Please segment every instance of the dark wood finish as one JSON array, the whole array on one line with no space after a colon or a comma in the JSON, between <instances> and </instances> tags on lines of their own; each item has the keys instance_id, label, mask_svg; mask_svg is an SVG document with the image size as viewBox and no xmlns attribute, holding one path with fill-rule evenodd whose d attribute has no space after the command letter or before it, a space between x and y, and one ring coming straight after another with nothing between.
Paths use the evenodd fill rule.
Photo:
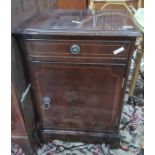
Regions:
<instances>
[{"instance_id":1,"label":"dark wood finish","mask_svg":"<svg viewBox=\"0 0 155 155\"><path fill-rule=\"evenodd\" d=\"M124 41L126 40L118 41L113 41L109 42L105 41L101 41L83 40L85 41L79 40L73 40L75 41L69 40L24 40L24 45L26 49L26 55L27 59L33 60L48 61L56 61L85 62L89 60L90 58L89 62L93 61L94 63L97 62L109 62L114 63L118 61L126 63L129 55L129 49L130 41ZM80 53L78 54L73 54L70 50L70 49L72 45L78 45L80 48ZM125 51L116 55L114 55L113 51L120 48L124 46Z\"/></svg>"},{"instance_id":2,"label":"dark wood finish","mask_svg":"<svg viewBox=\"0 0 155 155\"><path fill-rule=\"evenodd\" d=\"M26 89L29 81L26 81L25 78L26 74L24 73L23 64L21 57L21 53L20 53L16 42L13 37L12 39L11 37L12 44L11 59L12 68L11 73L12 91L11 98L12 96L11 105L11 142L17 144L23 149L25 154L28 155L34 154L35 149L37 142L35 137L36 131L35 133L37 122L37 118L35 115L35 111L32 103L30 91L27 95L25 99L22 103L20 101L22 94ZM11 25L12 31L18 27L21 23L29 18L38 12L42 10L54 8L58 7L57 6L57 0L23 0L21 1L17 0L13 0L11 4L11 16L12 20L11 21Z\"/></svg>"},{"instance_id":3,"label":"dark wood finish","mask_svg":"<svg viewBox=\"0 0 155 155\"><path fill-rule=\"evenodd\" d=\"M27 127L28 132L32 133L32 130L35 128L34 125L36 121L35 120L34 112L33 108L33 104L32 104L30 92L29 91L25 99L21 104L20 101L20 100L24 91L25 91L29 83L29 81L26 81L25 77L26 75L24 71L23 64L21 57L21 55L18 48L17 49L17 44L13 38L12 41L12 49L11 60L12 66L11 70L12 76L11 75L12 86L15 91L15 93L17 97L18 102L15 104L20 104L21 112L24 112L22 113L21 114L21 118L22 116L26 124L26 129ZM14 110L15 109L11 110L14 111Z\"/></svg>"},{"instance_id":4,"label":"dark wood finish","mask_svg":"<svg viewBox=\"0 0 155 155\"><path fill-rule=\"evenodd\" d=\"M87 8L87 0L58 0L58 8L61 9L82 9L80 10L85 9Z\"/></svg>"},{"instance_id":5,"label":"dark wood finish","mask_svg":"<svg viewBox=\"0 0 155 155\"><path fill-rule=\"evenodd\" d=\"M52 139L59 139L67 141L76 142L83 142L91 144L96 144L103 143L103 142L107 144L111 144L110 147L112 150L113 148L115 149L119 147L120 142L120 138L119 133L108 133L88 132L75 131L69 130L53 130L44 129L40 130L40 135L43 140L46 141L52 137Z\"/></svg>"},{"instance_id":6,"label":"dark wood finish","mask_svg":"<svg viewBox=\"0 0 155 155\"><path fill-rule=\"evenodd\" d=\"M32 104L30 92L29 91L27 95L23 101L24 102L20 102L20 100L24 91L26 90L28 83L25 79L24 69L23 68L23 64L20 53L17 47L17 45L14 39L12 37L12 51L11 58L12 68L11 70L12 74L11 79L12 83L11 96L12 100L11 101L11 142L20 146L26 154L27 155L29 155L34 154L37 143L37 141L35 141L35 135L34 135L36 128L36 119L33 106Z\"/></svg>"},{"instance_id":7,"label":"dark wood finish","mask_svg":"<svg viewBox=\"0 0 155 155\"><path fill-rule=\"evenodd\" d=\"M51 11L43 12L33 17L20 27L13 32L18 42L23 58L25 69L27 73L27 78L32 84L33 103L38 120L38 133L44 142L50 138L55 138L73 141L79 141L99 143L105 141L111 143L119 143L119 124L121 112L131 57L134 48L134 44L137 36L141 36L132 19L127 12L122 11L116 12L112 12L108 11L104 12L96 12L95 16L92 16L92 11L62 10L55 10ZM70 46L77 44L80 48L80 53L76 54L71 53ZM121 48L124 48L123 52L115 55L113 52ZM81 21L80 25L76 24L73 21Z\"/></svg>"},{"instance_id":8,"label":"dark wood finish","mask_svg":"<svg viewBox=\"0 0 155 155\"><path fill-rule=\"evenodd\" d=\"M23 136L27 136L27 134L24 123L23 117L21 117L21 112L18 101L16 95L15 91L12 87L11 102L12 100L11 111L11 125L12 123L11 129L12 133L14 136L18 136L22 135Z\"/></svg>"},{"instance_id":9,"label":"dark wood finish","mask_svg":"<svg viewBox=\"0 0 155 155\"><path fill-rule=\"evenodd\" d=\"M113 10L100 11L96 11L94 15L93 15L91 10L85 10L81 11L77 10L64 10L58 9L56 10L52 10L46 11L39 13L24 23L18 29L17 28L15 33L21 35L19 36L25 37L28 35L32 35L34 37L41 34L40 39L45 35L49 38L56 37L53 35L60 36L91 36L92 38L96 36L100 37L103 36L121 36L128 37L126 36L136 37L137 35L141 35L137 30L137 29L134 24L132 19L127 11L121 10L111 11ZM30 40L30 36L28 37Z\"/></svg>"},{"instance_id":10,"label":"dark wood finish","mask_svg":"<svg viewBox=\"0 0 155 155\"><path fill-rule=\"evenodd\" d=\"M34 92L37 104L35 106L38 110L42 120L42 127L46 128L59 129L67 129L87 131L102 131L107 130L111 132L115 131L115 124L117 124L118 104L119 106L120 97L122 93L122 81L125 74L125 66L89 66L75 65L45 64L39 64L31 63L29 68ZM50 97L52 101L50 109L43 109L42 100L44 96Z\"/></svg>"},{"instance_id":11,"label":"dark wood finish","mask_svg":"<svg viewBox=\"0 0 155 155\"><path fill-rule=\"evenodd\" d=\"M12 90L11 97L11 142L15 144L18 144L23 150L26 154L27 155L33 155L35 151L34 148L33 148L30 140L26 129L25 124L22 113L21 112L21 108L20 108L18 99L16 95L16 93L13 87L12 86L11 92Z\"/></svg>"}]
</instances>

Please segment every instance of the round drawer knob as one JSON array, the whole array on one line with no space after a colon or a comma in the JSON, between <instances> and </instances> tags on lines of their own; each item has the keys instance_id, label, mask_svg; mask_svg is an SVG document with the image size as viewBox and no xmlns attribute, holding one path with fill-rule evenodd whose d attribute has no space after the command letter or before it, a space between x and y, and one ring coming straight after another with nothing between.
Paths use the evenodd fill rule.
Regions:
<instances>
[{"instance_id":1,"label":"round drawer knob","mask_svg":"<svg viewBox=\"0 0 155 155\"><path fill-rule=\"evenodd\" d=\"M73 54L79 54L80 52L80 46L75 44L70 47L70 52Z\"/></svg>"},{"instance_id":2,"label":"round drawer knob","mask_svg":"<svg viewBox=\"0 0 155 155\"><path fill-rule=\"evenodd\" d=\"M46 96L45 97L44 96L42 100L43 104L43 109L49 109L51 106L51 98Z\"/></svg>"}]
</instances>

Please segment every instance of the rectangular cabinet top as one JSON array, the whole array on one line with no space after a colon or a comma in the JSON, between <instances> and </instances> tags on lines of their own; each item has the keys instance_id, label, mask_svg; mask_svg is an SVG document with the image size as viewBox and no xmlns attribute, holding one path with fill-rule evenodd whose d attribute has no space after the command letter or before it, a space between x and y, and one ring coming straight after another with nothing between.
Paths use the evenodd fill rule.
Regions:
<instances>
[{"instance_id":1,"label":"rectangular cabinet top","mask_svg":"<svg viewBox=\"0 0 155 155\"><path fill-rule=\"evenodd\" d=\"M76 36L80 35L87 36L132 36L136 37L141 35L140 31L139 31L134 19L127 11L119 10L112 10L96 11L94 12L90 10L64 10L57 9L53 10L48 10L37 14L19 26L13 33L21 35L27 35L25 34L36 35L34 34L43 35L71 35Z\"/></svg>"}]
</instances>

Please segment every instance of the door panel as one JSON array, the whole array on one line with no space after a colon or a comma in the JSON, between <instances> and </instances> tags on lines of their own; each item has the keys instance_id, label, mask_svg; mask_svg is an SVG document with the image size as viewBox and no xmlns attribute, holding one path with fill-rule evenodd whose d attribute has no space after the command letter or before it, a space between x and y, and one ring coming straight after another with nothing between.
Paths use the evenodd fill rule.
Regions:
<instances>
[{"instance_id":1,"label":"door panel","mask_svg":"<svg viewBox=\"0 0 155 155\"><path fill-rule=\"evenodd\" d=\"M106 130L113 131L116 125L118 111L118 107L120 100L122 89L122 80L124 76L125 72L125 66L104 66L78 65L43 63L39 64L35 63L29 63L29 68L31 77L32 85L33 92L35 96L36 106L41 120L41 124L43 128L71 130L94 131L102 131ZM45 106L45 110L44 108L43 102L45 98L44 97L50 98L50 108Z\"/></svg>"}]
</instances>

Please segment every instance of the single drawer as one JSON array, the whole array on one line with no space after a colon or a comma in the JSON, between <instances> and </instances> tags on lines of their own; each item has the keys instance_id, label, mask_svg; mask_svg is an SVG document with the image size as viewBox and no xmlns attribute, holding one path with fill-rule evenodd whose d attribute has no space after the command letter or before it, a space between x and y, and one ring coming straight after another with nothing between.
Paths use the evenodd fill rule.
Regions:
<instances>
[{"instance_id":1,"label":"single drawer","mask_svg":"<svg viewBox=\"0 0 155 155\"><path fill-rule=\"evenodd\" d=\"M117 62L118 59L119 61L120 62L125 63L127 60L129 53L129 51L130 41L98 41L86 40L82 41L78 40L24 40L24 45L26 49L26 56L27 56L29 60L34 60L55 61L68 61L79 62L84 61L84 63L87 59L87 62L104 62L112 60L112 61Z\"/></svg>"}]
</instances>

